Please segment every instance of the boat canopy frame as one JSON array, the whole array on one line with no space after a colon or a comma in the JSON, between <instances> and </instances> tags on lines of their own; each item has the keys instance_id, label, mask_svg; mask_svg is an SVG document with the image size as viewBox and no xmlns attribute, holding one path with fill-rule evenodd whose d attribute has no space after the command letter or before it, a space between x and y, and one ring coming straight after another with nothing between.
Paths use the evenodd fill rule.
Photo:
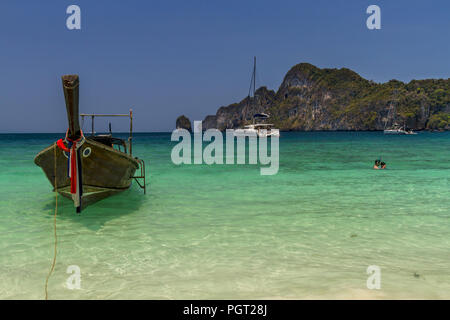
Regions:
<instances>
[{"instance_id":1,"label":"boat canopy frame","mask_svg":"<svg viewBox=\"0 0 450 320\"><path fill-rule=\"evenodd\" d=\"M132 109L130 109L129 114L107 114L81 113L80 116L83 123L85 117L90 117L91 119L91 135L94 136L95 132L94 121L95 117L129 117L130 121L130 128L128 141L129 149L129 155L132 156L132 141L133 137L132 133L133 129L133 114Z\"/></svg>"},{"instance_id":2,"label":"boat canopy frame","mask_svg":"<svg viewBox=\"0 0 450 320\"><path fill-rule=\"evenodd\" d=\"M84 122L84 117L90 117L92 122L91 133L93 137L95 132L94 121L95 117L129 117L130 121L130 128L128 141L129 149L129 154L132 158L132 144L133 134L132 136L133 130L133 113L131 108L128 114L95 114L91 113L89 114L83 113L79 114ZM135 175L132 177L136 181L140 188L144 190L144 194L146 194L146 175L145 164L144 160L136 157L134 158L138 162L140 171L139 175ZM125 151L126 154L126 148Z\"/></svg>"}]
</instances>

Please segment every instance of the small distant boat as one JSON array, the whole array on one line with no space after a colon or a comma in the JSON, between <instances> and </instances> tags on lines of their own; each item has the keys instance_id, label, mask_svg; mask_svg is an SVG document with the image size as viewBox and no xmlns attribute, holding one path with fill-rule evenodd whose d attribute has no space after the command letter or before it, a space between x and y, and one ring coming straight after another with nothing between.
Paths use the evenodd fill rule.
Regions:
<instances>
[{"instance_id":1,"label":"small distant boat","mask_svg":"<svg viewBox=\"0 0 450 320\"><path fill-rule=\"evenodd\" d=\"M406 129L406 127L393 126L393 127L384 130L384 134L389 135L417 135L417 133L410 129Z\"/></svg>"},{"instance_id":2,"label":"small distant boat","mask_svg":"<svg viewBox=\"0 0 450 320\"><path fill-rule=\"evenodd\" d=\"M401 126L396 123L395 122L392 126L384 130L384 134L389 135L416 135L417 133L410 129L407 129L405 124L402 126Z\"/></svg>"},{"instance_id":3,"label":"small distant boat","mask_svg":"<svg viewBox=\"0 0 450 320\"><path fill-rule=\"evenodd\" d=\"M384 134L389 135L403 135L408 133L403 129L401 128L396 128L392 127L392 128L384 130Z\"/></svg>"},{"instance_id":4,"label":"small distant boat","mask_svg":"<svg viewBox=\"0 0 450 320\"><path fill-rule=\"evenodd\" d=\"M417 135L417 132L415 132L412 130L406 130L405 128L405 134L408 135Z\"/></svg>"},{"instance_id":5,"label":"small distant boat","mask_svg":"<svg viewBox=\"0 0 450 320\"><path fill-rule=\"evenodd\" d=\"M394 103L391 102L385 122L384 130L384 134L389 135L415 135L418 134L411 129L407 129L405 123L401 127L396 121L396 109ZM388 122L391 114L393 114L393 119L392 124L388 127Z\"/></svg>"},{"instance_id":6,"label":"small distant boat","mask_svg":"<svg viewBox=\"0 0 450 320\"><path fill-rule=\"evenodd\" d=\"M62 79L66 105L69 127L66 134L66 138L60 140L38 153L34 160L35 164L41 167L54 189L63 196L73 200L78 213L83 208L98 201L126 190L131 186L133 178L145 191L145 166L144 161L132 156L132 111L128 114L116 114L112 115L98 114L81 114L82 118L87 117L92 118L92 131L90 136L85 136L80 128L79 121L79 79L77 75L64 75ZM130 136L127 143L122 139L113 137L110 130L110 134L95 135L94 124L94 118L103 116L130 117ZM136 171L140 172L139 176L135 175Z\"/></svg>"},{"instance_id":7,"label":"small distant boat","mask_svg":"<svg viewBox=\"0 0 450 320\"><path fill-rule=\"evenodd\" d=\"M279 129L273 128L273 124L264 123L264 121L271 117L265 113L257 113L253 115L253 123L248 125L244 126L244 128L237 129L233 132L235 136L251 135L256 134L256 136L263 138L264 137L279 137L280 135ZM256 57L254 57L254 65L249 92L248 99L248 103L253 105L254 109L256 109ZM253 87L253 97L250 96L250 92ZM254 123L257 119L259 123Z\"/></svg>"}]
</instances>

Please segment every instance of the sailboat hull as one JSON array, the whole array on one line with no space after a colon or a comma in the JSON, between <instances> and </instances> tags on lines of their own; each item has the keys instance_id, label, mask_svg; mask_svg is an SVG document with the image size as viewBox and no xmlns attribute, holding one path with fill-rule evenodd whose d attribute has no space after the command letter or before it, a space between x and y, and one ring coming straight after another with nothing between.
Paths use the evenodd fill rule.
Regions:
<instances>
[{"instance_id":1,"label":"sailboat hull","mask_svg":"<svg viewBox=\"0 0 450 320\"><path fill-rule=\"evenodd\" d=\"M129 188L136 170L140 167L138 163L134 158L126 154L106 145L91 140L87 138L81 148L82 178L83 185L82 208L103 199L121 192ZM56 160L56 190L63 196L71 199L70 186L70 180L68 177L68 162L67 153L61 150L53 144L40 152L35 158L35 164L41 167L55 190L55 158Z\"/></svg>"},{"instance_id":2,"label":"sailboat hull","mask_svg":"<svg viewBox=\"0 0 450 320\"><path fill-rule=\"evenodd\" d=\"M402 135L407 134L404 130L400 129L386 129L385 131L384 129L384 134L389 135Z\"/></svg>"}]
</instances>

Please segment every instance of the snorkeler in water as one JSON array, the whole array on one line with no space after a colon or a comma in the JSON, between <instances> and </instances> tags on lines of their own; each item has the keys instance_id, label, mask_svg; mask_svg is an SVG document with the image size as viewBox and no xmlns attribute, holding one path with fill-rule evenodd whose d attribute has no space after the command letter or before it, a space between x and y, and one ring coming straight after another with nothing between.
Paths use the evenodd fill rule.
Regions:
<instances>
[{"instance_id":1,"label":"snorkeler in water","mask_svg":"<svg viewBox=\"0 0 450 320\"><path fill-rule=\"evenodd\" d=\"M374 169L386 169L386 163L381 161L382 160L375 160L375 162L373 168Z\"/></svg>"},{"instance_id":2,"label":"snorkeler in water","mask_svg":"<svg viewBox=\"0 0 450 320\"><path fill-rule=\"evenodd\" d=\"M373 169L380 169L380 160L375 160L375 165L374 163Z\"/></svg>"}]
</instances>

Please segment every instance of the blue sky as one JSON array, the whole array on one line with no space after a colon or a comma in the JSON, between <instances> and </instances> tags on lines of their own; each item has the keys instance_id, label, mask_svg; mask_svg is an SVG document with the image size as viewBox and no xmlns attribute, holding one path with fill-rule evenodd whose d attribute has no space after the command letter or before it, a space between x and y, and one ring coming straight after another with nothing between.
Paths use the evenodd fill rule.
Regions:
<instances>
[{"instance_id":1,"label":"blue sky","mask_svg":"<svg viewBox=\"0 0 450 320\"><path fill-rule=\"evenodd\" d=\"M177 115L185 114L193 120L201 120L208 114L215 114L218 107L239 101L247 95L251 73L253 55L258 59L258 86L264 85L276 91L289 67L301 62L308 62L320 67L351 68L367 79L384 82L394 78L404 81L414 79L450 77L450 1L379 1L373 0L257 1L235 0L134 1L72 0L45 1L1 0L0 5L0 132L65 132L67 124L60 78L62 74L76 73L80 75L80 112L113 113L125 113L132 106L135 116L134 126L136 131L172 131ZM374 3L381 7L381 30L368 30L366 26L366 7ZM81 7L81 30L67 30L66 25L66 9L71 3ZM113 127L116 131L126 131L128 123L124 120L114 120ZM98 130L107 128L107 120L98 123Z\"/></svg>"}]
</instances>

